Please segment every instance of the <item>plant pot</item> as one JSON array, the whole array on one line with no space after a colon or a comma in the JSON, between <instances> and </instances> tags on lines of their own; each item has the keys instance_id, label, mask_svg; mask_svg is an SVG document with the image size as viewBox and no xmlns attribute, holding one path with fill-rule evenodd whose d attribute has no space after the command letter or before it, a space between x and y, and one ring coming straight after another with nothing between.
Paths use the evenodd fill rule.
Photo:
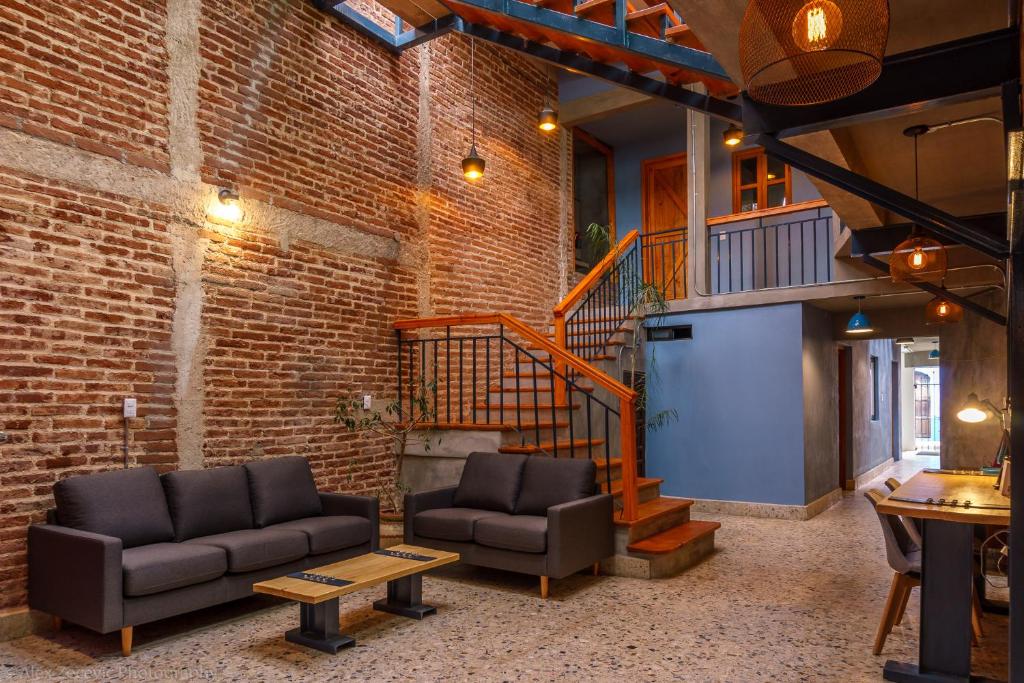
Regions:
<instances>
[{"instance_id":1,"label":"plant pot","mask_svg":"<svg viewBox=\"0 0 1024 683\"><path fill-rule=\"evenodd\" d=\"M404 515L400 513L388 512L383 512L379 514L380 532L380 547L385 548L403 543L404 541Z\"/></svg>"}]
</instances>

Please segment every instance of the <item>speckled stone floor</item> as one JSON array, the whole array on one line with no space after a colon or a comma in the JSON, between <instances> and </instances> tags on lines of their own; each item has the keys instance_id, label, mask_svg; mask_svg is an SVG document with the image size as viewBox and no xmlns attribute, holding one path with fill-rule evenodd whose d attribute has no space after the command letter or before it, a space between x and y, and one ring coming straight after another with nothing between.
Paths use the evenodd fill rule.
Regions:
<instances>
[{"instance_id":1,"label":"speckled stone floor","mask_svg":"<svg viewBox=\"0 0 1024 683\"><path fill-rule=\"evenodd\" d=\"M872 657L871 646L891 577L884 559L880 528L866 500L859 494L847 494L839 505L807 522L722 516L715 555L677 578L653 581L580 575L553 583L552 598L541 601L534 579L502 572L460 567L424 579L424 599L440 608L437 615L420 622L376 612L369 607L376 594L360 593L342 599L342 629L357 638L358 646L331 656L288 644L281 635L297 623L298 607L250 601L136 629L136 650L128 660L119 656L117 634L102 637L72 626L57 634L31 636L0 644L0 680L156 680L299 681L356 680L551 681L555 680L740 682L769 681L879 681L886 658L916 661L918 596L915 589L904 624L895 628L881 657ZM975 653L975 672L1005 679L1006 620L986 616L986 637ZM920 461L898 463L895 476L906 476Z\"/></svg>"}]
</instances>

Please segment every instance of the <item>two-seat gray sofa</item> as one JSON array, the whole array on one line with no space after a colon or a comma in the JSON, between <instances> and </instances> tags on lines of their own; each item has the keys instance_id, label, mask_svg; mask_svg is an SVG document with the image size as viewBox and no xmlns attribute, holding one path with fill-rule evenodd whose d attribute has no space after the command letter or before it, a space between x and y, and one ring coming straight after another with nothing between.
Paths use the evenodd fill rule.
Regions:
<instances>
[{"instance_id":1,"label":"two-seat gray sofa","mask_svg":"<svg viewBox=\"0 0 1024 683\"><path fill-rule=\"evenodd\" d=\"M53 616L58 628L62 619L105 634L120 629L123 655L130 654L133 626L252 595L252 583L377 550L379 542L378 499L318 492L307 460L298 456L255 461L241 466L170 472L160 477L154 469L147 467L65 478L54 486L56 510L50 512L50 523L30 526L28 535L29 605Z\"/></svg>"},{"instance_id":2,"label":"two-seat gray sofa","mask_svg":"<svg viewBox=\"0 0 1024 683\"><path fill-rule=\"evenodd\" d=\"M541 596L547 598L549 578L561 578L591 566L614 554L613 499L610 494L596 494L596 465L590 460L473 452L468 457L458 486L405 495L405 543L458 552L465 563L535 575L541 577Z\"/></svg>"}]
</instances>

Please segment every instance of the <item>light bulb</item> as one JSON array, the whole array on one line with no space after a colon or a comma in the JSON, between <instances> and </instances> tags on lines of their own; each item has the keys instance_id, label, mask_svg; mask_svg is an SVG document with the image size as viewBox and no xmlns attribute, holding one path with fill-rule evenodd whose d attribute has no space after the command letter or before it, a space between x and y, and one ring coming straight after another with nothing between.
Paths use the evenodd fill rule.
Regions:
<instances>
[{"instance_id":1,"label":"light bulb","mask_svg":"<svg viewBox=\"0 0 1024 683\"><path fill-rule=\"evenodd\" d=\"M986 412L978 408L973 407L969 407L963 409L957 413L957 418L961 421L968 423L979 423L985 421L988 416Z\"/></svg>"},{"instance_id":2,"label":"light bulb","mask_svg":"<svg viewBox=\"0 0 1024 683\"><path fill-rule=\"evenodd\" d=\"M794 19L792 27L792 34L794 41L799 48L806 52L820 51L830 48L836 41L841 33L842 25L842 14L838 6L829 0L811 0L798 11Z\"/></svg>"},{"instance_id":3,"label":"light bulb","mask_svg":"<svg viewBox=\"0 0 1024 683\"><path fill-rule=\"evenodd\" d=\"M908 266L913 270L920 270L926 267L927 261L926 255L924 251L921 247L916 247L908 257Z\"/></svg>"}]
</instances>

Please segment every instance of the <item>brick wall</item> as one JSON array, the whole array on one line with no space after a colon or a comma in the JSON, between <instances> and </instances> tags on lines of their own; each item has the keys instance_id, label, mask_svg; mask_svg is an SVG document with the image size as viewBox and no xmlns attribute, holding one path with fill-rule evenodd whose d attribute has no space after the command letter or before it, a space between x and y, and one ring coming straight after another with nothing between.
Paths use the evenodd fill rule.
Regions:
<instances>
[{"instance_id":1,"label":"brick wall","mask_svg":"<svg viewBox=\"0 0 1024 683\"><path fill-rule=\"evenodd\" d=\"M478 147L489 163L486 181L472 188L462 180L458 164L468 147L468 40L452 34L396 58L304 1L175 0L175 7L202 5L192 60L167 54L190 43L168 38L164 2L37 3L13 0L0 9L0 58L14 67L0 77L0 426L11 438L0 450L0 609L25 605L25 526L44 517L54 481L72 474L121 466L121 398L138 397L140 417L130 425L130 461L166 469L226 464L293 452L308 456L324 489L371 492L394 477L386 442L347 434L330 420L335 397L371 394L380 402L394 398L394 319L422 314L506 310L537 324L546 323L559 289L559 143L536 132L535 115L555 86L552 74L529 61L481 44L477 46ZM205 207L221 186L240 189L246 216L237 225L209 220ZM175 167L193 148L198 179ZM191 119L170 124L168 112L191 112Z\"/></svg>"}]
</instances>

